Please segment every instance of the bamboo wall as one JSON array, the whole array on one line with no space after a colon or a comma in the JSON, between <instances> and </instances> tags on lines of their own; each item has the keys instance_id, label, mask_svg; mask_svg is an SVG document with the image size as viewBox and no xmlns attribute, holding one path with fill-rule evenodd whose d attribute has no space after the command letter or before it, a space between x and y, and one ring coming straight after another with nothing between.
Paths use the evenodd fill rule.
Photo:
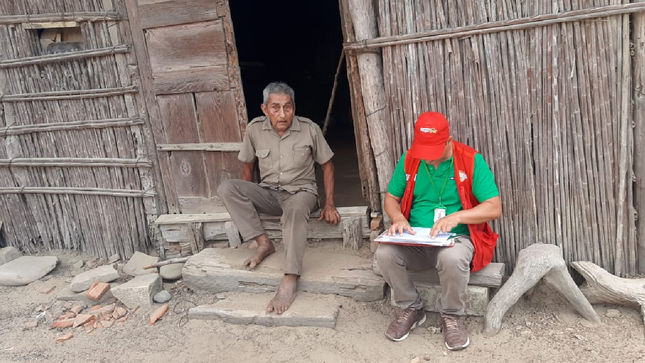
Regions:
<instances>
[{"instance_id":1,"label":"bamboo wall","mask_svg":"<svg viewBox=\"0 0 645 363\"><path fill-rule=\"evenodd\" d=\"M596 1L427 0L394 1L378 0L378 23L381 37L428 32L436 36L407 44L381 43L386 96L394 131L393 150L396 161L411 143L414 122L419 114L429 109L447 114L455 139L473 146L481 152L493 170L500 190L504 210L502 218L494 223L494 228L501 236L496 252L496 260L505 262L512 268L519 250L535 242L556 244L562 247L566 261L589 260L619 275L635 275L637 266L637 252L632 183L633 175L630 54L629 49L629 14L561 22L539 24L509 28L512 22L502 23L498 30L477 31L483 25L556 13L604 7L621 2L604 0Z\"/></svg>"},{"instance_id":2,"label":"bamboo wall","mask_svg":"<svg viewBox=\"0 0 645 363\"><path fill-rule=\"evenodd\" d=\"M126 20L127 14L120 0L2 0L0 4L0 77L0 166L0 220L4 221L3 233L6 243L30 252L40 247L74 249L105 257L116 253L128 258L134 251L147 249L150 245L149 221L157 215L154 181L153 161L156 157L149 152L154 146L148 134L145 106L138 93L138 78L136 60L130 50L130 31ZM27 29L27 23L53 21L46 15L37 20L36 14L59 14L76 12L71 19L79 22L84 40L84 51L44 56L36 31ZM15 20L22 15L30 15L30 19Z\"/></svg>"}]
</instances>

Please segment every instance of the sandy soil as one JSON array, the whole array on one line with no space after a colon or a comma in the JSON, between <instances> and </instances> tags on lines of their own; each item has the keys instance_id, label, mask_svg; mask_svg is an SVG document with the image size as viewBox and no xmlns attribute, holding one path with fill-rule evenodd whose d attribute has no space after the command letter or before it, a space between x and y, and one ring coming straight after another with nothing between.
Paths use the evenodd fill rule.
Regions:
<instances>
[{"instance_id":1,"label":"sandy soil","mask_svg":"<svg viewBox=\"0 0 645 363\"><path fill-rule=\"evenodd\" d=\"M181 282L167 285L174 293L168 314L154 326L148 324L148 311L139 311L122 325L97 330L89 334L82 330L74 330L74 338L57 345L55 338L63 333L56 329L50 330L43 321L36 328L25 328L25 324L36 320L40 306L52 310L63 306L64 302L55 301L56 291L68 285L74 270L72 264L82 258L88 261L91 257L67 253L55 253L62 261L45 281L38 281L23 287L0 287L0 362L177 362L195 363L203 362L407 362L417 357L426 362L645 362L645 333L642 320L635 309L612 306L594 306L602 319L602 325L593 325L578 316L559 296L546 286L540 285L531 296L521 299L506 315L502 331L496 336L489 338L481 335L483 319L468 317L466 324L471 336L471 346L464 351L451 353L444 348L442 335L433 333L432 328L439 326L437 314L430 314L427 322L402 343L389 342L383 334L397 310L385 302L363 303L337 297L342 306L336 328L298 328L231 325L217 321L186 321L182 310L193 305L213 302L218 297L197 295L184 288ZM607 309L619 309L620 317L606 317ZM55 285L55 290L47 295L41 291Z\"/></svg>"}]
</instances>

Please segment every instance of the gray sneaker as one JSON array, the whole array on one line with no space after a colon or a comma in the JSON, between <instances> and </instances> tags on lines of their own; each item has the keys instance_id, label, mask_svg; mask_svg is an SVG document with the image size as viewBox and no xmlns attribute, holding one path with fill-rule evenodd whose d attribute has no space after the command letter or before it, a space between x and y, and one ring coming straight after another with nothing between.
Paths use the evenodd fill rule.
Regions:
<instances>
[{"instance_id":1,"label":"gray sneaker","mask_svg":"<svg viewBox=\"0 0 645 363\"><path fill-rule=\"evenodd\" d=\"M425 313L423 309L408 308L402 311L398 318L391 323L385 334L390 340L398 342L407 338L411 330L424 323L426 319Z\"/></svg>"},{"instance_id":2,"label":"gray sneaker","mask_svg":"<svg viewBox=\"0 0 645 363\"><path fill-rule=\"evenodd\" d=\"M455 315L441 314L442 328L446 347L450 350L461 350L466 348L469 344L469 338L466 330L460 317Z\"/></svg>"}]
</instances>

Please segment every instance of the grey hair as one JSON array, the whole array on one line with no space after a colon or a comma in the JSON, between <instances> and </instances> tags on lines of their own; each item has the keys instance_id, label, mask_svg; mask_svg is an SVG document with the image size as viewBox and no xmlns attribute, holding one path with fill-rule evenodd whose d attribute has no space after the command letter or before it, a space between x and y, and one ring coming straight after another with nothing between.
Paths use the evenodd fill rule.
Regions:
<instances>
[{"instance_id":1,"label":"grey hair","mask_svg":"<svg viewBox=\"0 0 645 363\"><path fill-rule=\"evenodd\" d=\"M295 106L295 92L290 86L283 82L272 82L265 87L263 91L263 104L268 107L269 96L272 94L285 94L290 96L292 101Z\"/></svg>"}]
</instances>

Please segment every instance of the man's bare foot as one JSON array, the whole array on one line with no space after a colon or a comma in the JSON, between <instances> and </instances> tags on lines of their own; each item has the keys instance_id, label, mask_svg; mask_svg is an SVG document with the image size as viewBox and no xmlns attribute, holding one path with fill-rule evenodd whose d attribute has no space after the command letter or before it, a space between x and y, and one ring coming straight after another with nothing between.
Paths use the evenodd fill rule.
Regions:
<instances>
[{"instance_id":1,"label":"man's bare foot","mask_svg":"<svg viewBox=\"0 0 645 363\"><path fill-rule=\"evenodd\" d=\"M267 312L274 312L278 314L284 313L290 306L294 300L296 296L297 286L297 281L298 275L287 274L289 275L285 275L279 288L275 296L270 302L267 307Z\"/></svg>"},{"instance_id":2,"label":"man's bare foot","mask_svg":"<svg viewBox=\"0 0 645 363\"><path fill-rule=\"evenodd\" d=\"M249 257L244 263L244 265L248 266L252 269L256 267L262 260L271 254L275 252L275 247L271 241L268 241L264 243L259 243L256 251L253 256Z\"/></svg>"},{"instance_id":3,"label":"man's bare foot","mask_svg":"<svg viewBox=\"0 0 645 363\"><path fill-rule=\"evenodd\" d=\"M258 247L258 242L254 240L255 241L253 241L249 244L248 249L257 249Z\"/></svg>"}]
</instances>

